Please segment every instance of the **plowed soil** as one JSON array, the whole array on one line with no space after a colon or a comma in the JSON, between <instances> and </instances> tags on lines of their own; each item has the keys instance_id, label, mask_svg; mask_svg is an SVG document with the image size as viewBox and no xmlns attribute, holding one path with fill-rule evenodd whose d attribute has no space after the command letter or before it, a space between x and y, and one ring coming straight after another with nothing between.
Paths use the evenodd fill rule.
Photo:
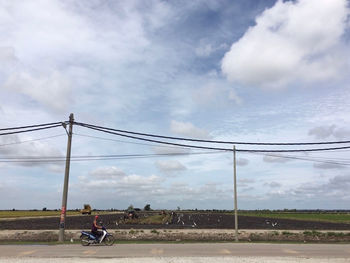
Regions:
<instances>
[{"instance_id":1,"label":"plowed soil","mask_svg":"<svg viewBox=\"0 0 350 263\"><path fill-rule=\"evenodd\" d=\"M133 224L132 220L127 223L123 222L123 214L108 214L100 215L99 219L107 229L193 229L233 229L235 225L234 215L219 213L176 213L172 216L172 220L163 224ZM276 219L248 216L238 216L238 225L239 229L265 229L288 230L350 230L350 224L321 222L313 221L307 221L284 219ZM33 218L5 220L0 220L0 230L14 230L18 229L25 230L38 230L42 229L51 230L59 228L59 217L51 217L49 218ZM90 229L94 218L94 215L85 215L83 216L67 216L65 227L67 229ZM150 213L140 213L139 216L144 217L150 216Z\"/></svg>"}]
</instances>

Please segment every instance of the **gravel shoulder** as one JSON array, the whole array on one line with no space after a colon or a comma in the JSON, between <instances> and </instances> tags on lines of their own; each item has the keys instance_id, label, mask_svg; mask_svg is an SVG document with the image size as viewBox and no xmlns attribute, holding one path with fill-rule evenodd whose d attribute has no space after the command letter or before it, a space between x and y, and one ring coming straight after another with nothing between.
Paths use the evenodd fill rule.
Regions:
<instances>
[{"instance_id":1,"label":"gravel shoulder","mask_svg":"<svg viewBox=\"0 0 350 263\"><path fill-rule=\"evenodd\" d=\"M135 241L170 242L185 242L189 241L202 242L233 242L235 239L235 230L231 229L121 229L108 231L114 236L117 241ZM319 231L315 232L295 230L252 230L239 230L239 241L248 242L286 242L309 243L350 243L350 231ZM30 242L56 242L58 239L58 229L54 230L0 230L0 242L4 243L9 242L29 241ZM79 242L81 233L81 230L65 230L65 240L73 242Z\"/></svg>"}]
</instances>

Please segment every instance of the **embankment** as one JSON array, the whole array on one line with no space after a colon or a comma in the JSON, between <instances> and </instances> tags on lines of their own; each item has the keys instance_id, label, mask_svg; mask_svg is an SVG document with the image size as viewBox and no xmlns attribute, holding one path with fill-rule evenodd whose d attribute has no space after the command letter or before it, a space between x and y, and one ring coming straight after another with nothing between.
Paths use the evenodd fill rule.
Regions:
<instances>
[{"instance_id":1,"label":"embankment","mask_svg":"<svg viewBox=\"0 0 350 263\"><path fill-rule=\"evenodd\" d=\"M114 235L117 241L196 241L200 242L213 241L225 241L229 242L235 240L235 231L231 229L144 229L122 229L118 230L111 230L110 233ZM322 243L329 242L350 242L350 231L313 231L283 230L239 230L239 240L247 242L263 241L302 242L318 242ZM26 241L43 242L58 241L58 230L0 230L0 242ZM80 234L80 230L65 230L65 239L68 241L79 241Z\"/></svg>"}]
</instances>

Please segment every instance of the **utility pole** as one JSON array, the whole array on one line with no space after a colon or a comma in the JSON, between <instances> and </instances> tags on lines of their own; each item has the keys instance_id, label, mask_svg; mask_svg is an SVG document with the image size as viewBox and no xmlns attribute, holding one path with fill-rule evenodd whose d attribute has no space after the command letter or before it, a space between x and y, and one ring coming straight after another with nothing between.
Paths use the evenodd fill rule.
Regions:
<instances>
[{"instance_id":1,"label":"utility pole","mask_svg":"<svg viewBox=\"0 0 350 263\"><path fill-rule=\"evenodd\" d=\"M233 147L233 166L234 184L234 200L235 218L235 241L238 242L238 222L237 205L237 192L236 175L236 149L234 144Z\"/></svg>"},{"instance_id":2,"label":"utility pole","mask_svg":"<svg viewBox=\"0 0 350 263\"><path fill-rule=\"evenodd\" d=\"M60 242L64 242L64 236L65 224L66 212L67 204L68 186L69 177L70 163L71 152L72 132L73 128L74 116L72 112L69 117L69 129L68 136L67 149L66 160L65 173L63 191L62 204L60 220L59 229L59 237L58 241Z\"/></svg>"}]
</instances>

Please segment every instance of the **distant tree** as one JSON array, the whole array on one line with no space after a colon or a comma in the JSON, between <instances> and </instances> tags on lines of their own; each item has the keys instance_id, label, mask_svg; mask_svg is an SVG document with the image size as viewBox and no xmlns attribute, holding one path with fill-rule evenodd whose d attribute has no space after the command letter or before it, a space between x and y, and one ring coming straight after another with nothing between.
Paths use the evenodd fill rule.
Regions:
<instances>
[{"instance_id":1,"label":"distant tree","mask_svg":"<svg viewBox=\"0 0 350 263\"><path fill-rule=\"evenodd\" d=\"M150 204L146 204L144 208L145 211L150 211L151 209L151 208Z\"/></svg>"},{"instance_id":2,"label":"distant tree","mask_svg":"<svg viewBox=\"0 0 350 263\"><path fill-rule=\"evenodd\" d=\"M127 209L129 211L130 210L134 210L134 207L131 203Z\"/></svg>"},{"instance_id":3,"label":"distant tree","mask_svg":"<svg viewBox=\"0 0 350 263\"><path fill-rule=\"evenodd\" d=\"M177 205L177 210L180 211L182 209L178 206Z\"/></svg>"},{"instance_id":4,"label":"distant tree","mask_svg":"<svg viewBox=\"0 0 350 263\"><path fill-rule=\"evenodd\" d=\"M47 211L47 208L45 207L41 210L43 211Z\"/></svg>"},{"instance_id":5,"label":"distant tree","mask_svg":"<svg viewBox=\"0 0 350 263\"><path fill-rule=\"evenodd\" d=\"M15 208L13 208L12 211L15 211Z\"/></svg>"}]
</instances>

